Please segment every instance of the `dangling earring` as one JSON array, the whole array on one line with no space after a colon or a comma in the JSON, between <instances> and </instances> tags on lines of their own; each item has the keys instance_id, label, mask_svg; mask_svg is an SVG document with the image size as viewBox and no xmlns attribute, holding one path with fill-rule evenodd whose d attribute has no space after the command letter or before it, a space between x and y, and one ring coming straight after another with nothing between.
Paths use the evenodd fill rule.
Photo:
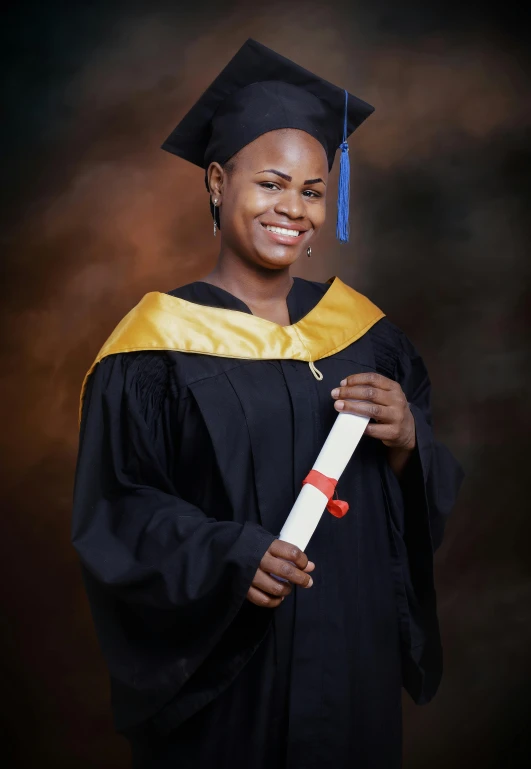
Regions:
<instances>
[{"instance_id":1,"label":"dangling earring","mask_svg":"<svg viewBox=\"0 0 531 769\"><path fill-rule=\"evenodd\" d=\"M312 250L311 247L308 247L307 250L307 256L310 257L311 257Z\"/></svg>"},{"instance_id":2,"label":"dangling earring","mask_svg":"<svg viewBox=\"0 0 531 769\"><path fill-rule=\"evenodd\" d=\"M217 198L213 200L213 205L214 209L213 216L214 220L213 231L214 237L216 237L217 231L216 212L216 208L218 204L218 200Z\"/></svg>"}]
</instances>

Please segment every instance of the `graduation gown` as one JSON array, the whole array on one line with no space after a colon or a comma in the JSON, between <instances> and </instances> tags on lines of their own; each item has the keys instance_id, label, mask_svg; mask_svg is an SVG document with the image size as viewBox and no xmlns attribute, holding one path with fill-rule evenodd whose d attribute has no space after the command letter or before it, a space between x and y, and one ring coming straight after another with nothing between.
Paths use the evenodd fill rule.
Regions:
<instances>
[{"instance_id":1,"label":"graduation gown","mask_svg":"<svg viewBox=\"0 0 531 769\"><path fill-rule=\"evenodd\" d=\"M285 769L392 769L401 765L402 739L401 686L420 704L430 701L440 683L442 660L432 562L463 475L459 464L432 435L429 377L421 358L405 335L379 312L351 343L315 362L323 378L317 379L307 361L293 359L283 350L275 360L229 356L214 325L204 335L220 345L209 354L180 349L148 349L149 341L113 346L95 363L85 383L75 484L72 541L78 553L97 633L109 669L115 727L131 741L134 768ZM325 512L305 552L316 565L311 589L295 588L277 609L260 608L245 598L263 555L279 532L337 416L330 392L345 376L374 370L401 383L416 423L417 445L400 481L391 473L381 441L364 436L337 485L338 497L349 502L350 511L340 520ZM222 321L240 323L240 338L248 323L262 321L267 332L276 325L255 317L242 301L220 288L198 280L169 293L184 309ZM331 284L295 278L287 298L290 321L326 337L318 322L333 308ZM173 300L163 294L165 310ZM179 336L179 324L169 331Z\"/></svg>"}]
</instances>

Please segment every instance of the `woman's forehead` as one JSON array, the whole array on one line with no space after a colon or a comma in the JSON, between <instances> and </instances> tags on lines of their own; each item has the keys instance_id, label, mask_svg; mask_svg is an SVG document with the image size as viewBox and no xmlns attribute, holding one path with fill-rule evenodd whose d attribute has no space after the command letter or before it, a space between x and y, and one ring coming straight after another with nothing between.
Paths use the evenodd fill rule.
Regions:
<instances>
[{"instance_id":1,"label":"woman's forehead","mask_svg":"<svg viewBox=\"0 0 531 769\"><path fill-rule=\"evenodd\" d=\"M328 165L327 156L323 146L319 141L304 131L297 129L279 129L263 134L245 147L237 154L237 158L248 169L260 166L257 171L270 169L285 170L282 166L288 166L292 169L314 169L317 175L322 177L328 175Z\"/></svg>"}]
</instances>

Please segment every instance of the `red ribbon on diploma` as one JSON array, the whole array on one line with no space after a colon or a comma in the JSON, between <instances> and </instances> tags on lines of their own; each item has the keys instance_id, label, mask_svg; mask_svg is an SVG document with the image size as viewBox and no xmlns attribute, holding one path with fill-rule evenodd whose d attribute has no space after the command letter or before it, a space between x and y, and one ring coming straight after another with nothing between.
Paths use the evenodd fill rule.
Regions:
<instances>
[{"instance_id":1,"label":"red ribbon on diploma","mask_svg":"<svg viewBox=\"0 0 531 769\"><path fill-rule=\"evenodd\" d=\"M309 483L318 489L328 498L328 502L326 508L331 514L338 518L342 517L349 511L349 504L345 501L332 499L338 481L325 475L314 469L312 469L301 484Z\"/></svg>"}]
</instances>

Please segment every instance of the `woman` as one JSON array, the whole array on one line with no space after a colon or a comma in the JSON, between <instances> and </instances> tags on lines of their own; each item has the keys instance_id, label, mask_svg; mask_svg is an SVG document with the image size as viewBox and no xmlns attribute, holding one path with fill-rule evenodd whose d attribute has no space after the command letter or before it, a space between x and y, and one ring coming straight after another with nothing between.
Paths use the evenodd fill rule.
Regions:
<instances>
[{"instance_id":1,"label":"woman","mask_svg":"<svg viewBox=\"0 0 531 769\"><path fill-rule=\"evenodd\" d=\"M324 222L328 174L340 143L343 152L340 187L346 191L346 137L371 113L373 108L251 40L247 42L162 146L205 168L216 230L221 230L220 257L211 273L168 294L148 293L111 335L85 378L72 531L100 640L110 672L116 728L130 739L134 767L336 769L401 766L401 685L421 704L434 696L442 674L432 561L463 474L456 461L432 436L429 379L421 358L406 337L372 303L334 276L326 284L290 277L290 266L310 250ZM325 514L304 554L277 536L340 410L373 418L336 488L351 510L340 519ZM347 239L344 197L337 231Z\"/></svg>"}]
</instances>

